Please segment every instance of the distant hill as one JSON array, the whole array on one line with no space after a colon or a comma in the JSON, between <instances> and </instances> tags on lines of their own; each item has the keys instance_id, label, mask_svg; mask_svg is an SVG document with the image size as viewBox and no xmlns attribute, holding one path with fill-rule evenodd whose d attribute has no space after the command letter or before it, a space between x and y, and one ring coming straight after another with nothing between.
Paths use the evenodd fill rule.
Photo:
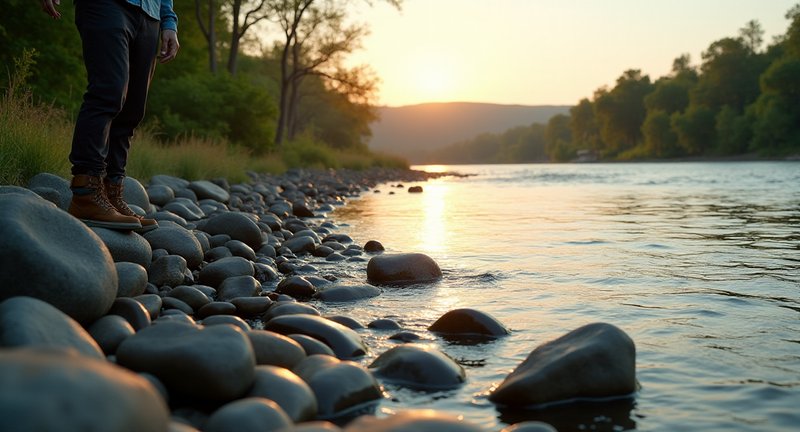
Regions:
<instances>
[{"instance_id":1,"label":"distant hill","mask_svg":"<svg viewBox=\"0 0 800 432\"><path fill-rule=\"evenodd\" d=\"M404 157L412 163L422 162L427 152L461 141L470 139L481 133L499 133L516 126L525 126L535 123L546 123L552 116L568 112L569 106L538 106L506 105L479 103L429 103L425 104L397 107L382 107L378 109L380 120L371 125L373 134L369 145L371 149Z\"/></svg>"}]
</instances>

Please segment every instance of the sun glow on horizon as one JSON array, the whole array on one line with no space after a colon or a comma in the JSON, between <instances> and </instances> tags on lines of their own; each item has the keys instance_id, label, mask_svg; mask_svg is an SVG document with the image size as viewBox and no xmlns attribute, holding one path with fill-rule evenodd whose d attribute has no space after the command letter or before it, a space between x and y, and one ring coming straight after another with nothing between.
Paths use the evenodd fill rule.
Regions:
<instances>
[{"instance_id":1,"label":"sun glow on horizon","mask_svg":"<svg viewBox=\"0 0 800 432\"><path fill-rule=\"evenodd\" d=\"M419 53L418 57L410 60L407 75L408 79L406 91L415 97L422 100L446 100L451 99L458 94L458 79L455 61L440 53L431 51Z\"/></svg>"}]
</instances>

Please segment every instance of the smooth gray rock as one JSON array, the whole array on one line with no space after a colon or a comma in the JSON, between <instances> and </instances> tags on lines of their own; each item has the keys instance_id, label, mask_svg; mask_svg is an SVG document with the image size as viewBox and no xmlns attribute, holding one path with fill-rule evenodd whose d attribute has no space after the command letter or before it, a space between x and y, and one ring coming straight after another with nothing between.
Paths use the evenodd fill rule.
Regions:
<instances>
[{"instance_id":1,"label":"smooth gray rock","mask_svg":"<svg viewBox=\"0 0 800 432\"><path fill-rule=\"evenodd\" d=\"M357 329L366 328L361 323L351 317L347 316L339 315L327 316L326 314L325 318L338 323L347 327L351 329Z\"/></svg>"},{"instance_id":2,"label":"smooth gray rock","mask_svg":"<svg viewBox=\"0 0 800 432\"><path fill-rule=\"evenodd\" d=\"M163 306L164 310L171 310L175 309L182 312L187 315L194 315L195 312L193 308L183 301L176 298L170 297L162 297Z\"/></svg>"},{"instance_id":3,"label":"smooth gray rock","mask_svg":"<svg viewBox=\"0 0 800 432\"><path fill-rule=\"evenodd\" d=\"M190 182L184 179L168 175L156 175L150 178L150 185L164 185L170 187L173 191L176 191L187 188Z\"/></svg>"},{"instance_id":4,"label":"smooth gray rock","mask_svg":"<svg viewBox=\"0 0 800 432\"><path fill-rule=\"evenodd\" d=\"M176 224L181 227L185 228L189 226L187 221L183 218L171 212L167 211L156 211L152 216L152 218L158 221L160 226L167 226L162 222L171 222Z\"/></svg>"},{"instance_id":5,"label":"smooth gray rock","mask_svg":"<svg viewBox=\"0 0 800 432\"><path fill-rule=\"evenodd\" d=\"M231 212L219 214L208 219L206 223L202 226L202 230L212 235L221 234L225 234L230 235L231 239L240 240L255 250L260 248L262 243L262 237L261 232L258 226L250 217L243 213Z\"/></svg>"},{"instance_id":6,"label":"smooth gray rock","mask_svg":"<svg viewBox=\"0 0 800 432\"><path fill-rule=\"evenodd\" d=\"M245 332L252 330L249 324L240 318L236 316L232 315L212 315L202 320L202 325L206 326L223 325L229 325L237 327Z\"/></svg>"},{"instance_id":7,"label":"smooth gray rock","mask_svg":"<svg viewBox=\"0 0 800 432\"><path fill-rule=\"evenodd\" d=\"M121 231L95 227L89 228L101 239L108 249L114 262L130 262L138 264L148 269L152 260L152 248L149 243L140 235L131 231Z\"/></svg>"},{"instance_id":8,"label":"smooth gray rock","mask_svg":"<svg viewBox=\"0 0 800 432\"><path fill-rule=\"evenodd\" d=\"M122 317L117 315L107 315L97 320L88 328L88 332L102 350L105 355L113 355L121 342L131 335L135 334L135 331L129 322Z\"/></svg>"},{"instance_id":9,"label":"smooth gray rock","mask_svg":"<svg viewBox=\"0 0 800 432\"><path fill-rule=\"evenodd\" d=\"M358 333L344 326L321 317L302 314L304 315L287 315L275 317L265 324L265 329L286 335L291 334L304 334L319 340L327 345L335 352L337 357L344 359L359 357L367 353L367 349Z\"/></svg>"},{"instance_id":10,"label":"smooth gray rock","mask_svg":"<svg viewBox=\"0 0 800 432\"><path fill-rule=\"evenodd\" d=\"M289 276L281 281L276 287L275 292L288 295L298 299L307 299L313 297L316 293L316 287L302 276Z\"/></svg>"},{"instance_id":11,"label":"smooth gray rock","mask_svg":"<svg viewBox=\"0 0 800 432\"><path fill-rule=\"evenodd\" d=\"M340 432L343 430L331 422L325 421L313 421L309 422L305 422L298 424L291 428L281 432Z\"/></svg>"},{"instance_id":12,"label":"smooth gray rock","mask_svg":"<svg viewBox=\"0 0 800 432\"><path fill-rule=\"evenodd\" d=\"M375 240L369 240L363 247L364 251L368 252L369 253L380 253L384 251L385 249L383 245L379 242Z\"/></svg>"},{"instance_id":13,"label":"smooth gray rock","mask_svg":"<svg viewBox=\"0 0 800 432\"><path fill-rule=\"evenodd\" d=\"M9 194L14 194L26 196L33 198L40 199L44 199L35 192L29 189L23 187L10 185L0 185L0 195Z\"/></svg>"},{"instance_id":14,"label":"smooth gray rock","mask_svg":"<svg viewBox=\"0 0 800 432\"><path fill-rule=\"evenodd\" d=\"M252 385L254 377L255 358L250 342L242 331L235 327L225 325L200 328L180 323L162 322L140 331L135 335L123 341L117 350L117 360L120 365L136 371L151 373L160 379L171 391L210 401L222 401L231 400L243 396Z\"/></svg>"},{"instance_id":15,"label":"smooth gray rock","mask_svg":"<svg viewBox=\"0 0 800 432\"><path fill-rule=\"evenodd\" d=\"M334 285L336 286L327 287L317 292L314 297L326 302L347 302L379 296L381 292L379 288L369 285Z\"/></svg>"},{"instance_id":16,"label":"smooth gray rock","mask_svg":"<svg viewBox=\"0 0 800 432\"><path fill-rule=\"evenodd\" d=\"M220 408L211 415L203 430L205 432L264 432L277 431L292 426L292 421L276 402L268 399L257 397L250 397L228 403Z\"/></svg>"},{"instance_id":17,"label":"smooth gray rock","mask_svg":"<svg viewBox=\"0 0 800 432\"><path fill-rule=\"evenodd\" d=\"M234 298L229 301L236 306L236 315L243 318L250 318L260 316L268 310L273 303L272 300L267 297L240 297Z\"/></svg>"},{"instance_id":18,"label":"smooth gray rock","mask_svg":"<svg viewBox=\"0 0 800 432\"><path fill-rule=\"evenodd\" d=\"M41 299L53 305L80 322L88 323L100 317L107 311L117 294L117 273L108 250L100 239L80 221L41 198L15 194L1 194L0 199L0 301L14 296L28 296Z\"/></svg>"},{"instance_id":19,"label":"smooth gray rock","mask_svg":"<svg viewBox=\"0 0 800 432\"><path fill-rule=\"evenodd\" d=\"M261 291L261 285L256 279L251 276L236 276L225 279L218 288L218 299L222 301L230 301L235 298L257 296Z\"/></svg>"},{"instance_id":20,"label":"smooth gray rock","mask_svg":"<svg viewBox=\"0 0 800 432\"><path fill-rule=\"evenodd\" d=\"M378 319L374 320L368 324L369 328L380 330L398 330L402 328L400 324L394 320L386 318L381 318L383 319Z\"/></svg>"},{"instance_id":21,"label":"smooth gray rock","mask_svg":"<svg viewBox=\"0 0 800 432\"><path fill-rule=\"evenodd\" d=\"M266 322L276 317L285 315L304 314L320 316L320 312L312 306L307 304L294 302L276 302L266 312L263 317Z\"/></svg>"},{"instance_id":22,"label":"smooth gray rock","mask_svg":"<svg viewBox=\"0 0 800 432\"><path fill-rule=\"evenodd\" d=\"M227 247L223 246L219 246L210 249L204 253L204 259L209 262L213 262L225 258L233 256L233 253Z\"/></svg>"},{"instance_id":23,"label":"smooth gray rock","mask_svg":"<svg viewBox=\"0 0 800 432\"><path fill-rule=\"evenodd\" d=\"M149 276L149 282L157 286L169 286L174 287L182 284L184 280L184 274L187 269L187 262L182 256L176 255L168 255L157 259L151 264L148 274Z\"/></svg>"},{"instance_id":24,"label":"smooth gray rock","mask_svg":"<svg viewBox=\"0 0 800 432\"><path fill-rule=\"evenodd\" d=\"M248 394L248 397L259 397L273 400L283 409L293 422L301 422L315 419L317 411L317 404L315 395L309 386L299 377L288 369L275 366L257 366L255 372L255 378L253 387Z\"/></svg>"},{"instance_id":25,"label":"smooth gray rock","mask_svg":"<svg viewBox=\"0 0 800 432\"><path fill-rule=\"evenodd\" d=\"M172 297L180 300L190 306L193 310L198 311L204 306L210 303L211 299L198 289L192 286L181 285L175 287L166 294L167 297Z\"/></svg>"},{"instance_id":26,"label":"smooth gray rock","mask_svg":"<svg viewBox=\"0 0 800 432\"><path fill-rule=\"evenodd\" d=\"M147 194L151 203L158 206L164 206L175 198L174 192L169 186L163 185L151 185L146 188Z\"/></svg>"},{"instance_id":27,"label":"smooth gray rock","mask_svg":"<svg viewBox=\"0 0 800 432\"><path fill-rule=\"evenodd\" d=\"M371 283L378 284L405 284L429 282L441 278L442 273L437 263L427 255L419 253L407 253L405 254L384 254L375 256L368 261L367 272L368 279Z\"/></svg>"},{"instance_id":28,"label":"smooth gray rock","mask_svg":"<svg viewBox=\"0 0 800 432\"><path fill-rule=\"evenodd\" d=\"M165 249L172 255L177 255L181 256L186 260L188 268L195 269L199 267L202 262L203 256L202 248L199 242L191 232L185 229L173 226L162 226L157 229L148 232L144 234L145 239L148 241L153 249Z\"/></svg>"},{"instance_id":29,"label":"smooth gray rock","mask_svg":"<svg viewBox=\"0 0 800 432\"><path fill-rule=\"evenodd\" d=\"M161 207L163 211L168 211L177 215L189 222L197 221L206 216L199 207L187 200L178 198ZM189 202L177 201L179 200L184 200Z\"/></svg>"},{"instance_id":30,"label":"smooth gray rock","mask_svg":"<svg viewBox=\"0 0 800 432\"><path fill-rule=\"evenodd\" d=\"M301 237L296 237L283 242L282 246L287 248L296 254L305 253L311 253L316 249L316 245L313 239L309 237L305 236L299 236Z\"/></svg>"},{"instance_id":31,"label":"smooth gray rock","mask_svg":"<svg viewBox=\"0 0 800 432\"><path fill-rule=\"evenodd\" d=\"M265 330L251 330L246 333L252 345L258 365L272 365L291 369L306 357L304 350L297 342L283 335Z\"/></svg>"},{"instance_id":32,"label":"smooth gray rock","mask_svg":"<svg viewBox=\"0 0 800 432\"><path fill-rule=\"evenodd\" d=\"M31 297L12 297L0 303L0 347L8 348L37 347L71 348L84 356L100 359L105 358L100 348L91 336L74 320L48 303Z\"/></svg>"},{"instance_id":33,"label":"smooth gray rock","mask_svg":"<svg viewBox=\"0 0 800 432\"><path fill-rule=\"evenodd\" d=\"M481 432L485 430L477 425L457 418L451 415L431 410L410 410L399 412L391 416L380 418L373 416L362 416L351 423L345 428L345 432L471 432Z\"/></svg>"},{"instance_id":34,"label":"smooth gray rock","mask_svg":"<svg viewBox=\"0 0 800 432\"><path fill-rule=\"evenodd\" d=\"M547 423L536 421L524 421L526 422L517 423L511 426L509 426L501 430L500 432L558 432L556 428L551 425Z\"/></svg>"},{"instance_id":35,"label":"smooth gray rock","mask_svg":"<svg viewBox=\"0 0 800 432\"><path fill-rule=\"evenodd\" d=\"M296 367L300 369L306 369L307 373L300 375L313 391L317 400L318 411L317 418L325 420L339 417L352 412L356 409L362 409L366 405L378 402L383 396L380 386L372 374L363 367L351 361L338 361L328 356L313 356L307 358ZM317 361L320 357L324 358L322 362ZM303 364L309 363L310 367Z\"/></svg>"},{"instance_id":36,"label":"smooth gray rock","mask_svg":"<svg viewBox=\"0 0 800 432\"><path fill-rule=\"evenodd\" d=\"M252 248L244 243L238 240L231 240L225 243L225 247L230 250L233 255L236 256L242 257L251 261L256 261L256 255Z\"/></svg>"},{"instance_id":37,"label":"smooth gray rock","mask_svg":"<svg viewBox=\"0 0 800 432\"><path fill-rule=\"evenodd\" d=\"M151 322L150 314L140 302L130 298L117 298L108 313L110 315L117 315L125 319L132 327L136 331L138 331L149 326Z\"/></svg>"},{"instance_id":38,"label":"smooth gray rock","mask_svg":"<svg viewBox=\"0 0 800 432\"><path fill-rule=\"evenodd\" d=\"M465 382L466 375L464 369L450 357L435 348L415 345L400 345L392 348L379 356L369 367L377 377L381 378L391 383L418 390L444 390L456 388Z\"/></svg>"},{"instance_id":39,"label":"smooth gray rock","mask_svg":"<svg viewBox=\"0 0 800 432\"><path fill-rule=\"evenodd\" d=\"M56 190L52 188L46 187L34 187L29 189L37 194L37 195L59 207L62 205L62 197L60 193Z\"/></svg>"},{"instance_id":40,"label":"smooth gray rock","mask_svg":"<svg viewBox=\"0 0 800 432\"><path fill-rule=\"evenodd\" d=\"M150 209L150 201L147 192L141 183L133 177L128 176L123 179L123 198L126 203L138 206L146 211Z\"/></svg>"},{"instance_id":41,"label":"smooth gray rock","mask_svg":"<svg viewBox=\"0 0 800 432\"><path fill-rule=\"evenodd\" d=\"M235 305L229 302L215 301L203 306L197 311L196 316L199 319L204 319L211 316L218 315L234 315L237 313L237 309Z\"/></svg>"},{"instance_id":42,"label":"smooth gray rock","mask_svg":"<svg viewBox=\"0 0 800 432\"><path fill-rule=\"evenodd\" d=\"M118 367L102 359L98 360L81 356L69 351L34 349L0 350L0 429L17 432L60 431L67 432L104 431L130 432L153 431L167 431L169 419L169 411L161 395L148 380L123 368Z\"/></svg>"},{"instance_id":43,"label":"smooth gray rock","mask_svg":"<svg viewBox=\"0 0 800 432\"><path fill-rule=\"evenodd\" d=\"M287 336L300 345L304 351L306 356L309 356L322 354L335 357L335 354L331 348L324 343L312 337L302 334L291 334Z\"/></svg>"},{"instance_id":44,"label":"smooth gray rock","mask_svg":"<svg viewBox=\"0 0 800 432\"><path fill-rule=\"evenodd\" d=\"M200 271L199 278L200 283L214 287L219 287L225 279L232 277L243 276L253 276L255 272L252 262L240 257L227 257L208 264Z\"/></svg>"},{"instance_id":45,"label":"smooth gray rock","mask_svg":"<svg viewBox=\"0 0 800 432\"><path fill-rule=\"evenodd\" d=\"M454 335L468 335L503 336L511 333L503 324L487 313L472 309L466 308L452 310L446 313L434 322L428 329L433 332L438 333Z\"/></svg>"},{"instance_id":46,"label":"smooth gray rock","mask_svg":"<svg viewBox=\"0 0 800 432\"><path fill-rule=\"evenodd\" d=\"M160 312L163 302L160 296L155 294L144 294L139 296L134 297L134 301L135 300L142 304L152 320L157 318L159 316Z\"/></svg>"},{"instance_id":47,"label":"smooth gray rock","mask_svg":"<svg viewBox=\"0 0 800 432\"><path fill-rule=\"evenodd\" d=\"M489 398L492 402L506 406L524 407L575 398L597 398L629 395L637 389L635 374L635 346L631 338L624 332L615 326L604 323L594 323L579 328L555 340L546 343L538 347L490 394Z\"/></svg>"},{"instance_id":48,"label":"smooth gray rock","mask_svg":"<svg viewBox=\"0 0 800 432\"><path fill-rule=\"evenodd\" d=\"M118 284L117 297L134 297L144 293L148 280L148 274L144 267L136 263L124 262L115 263L118 276Z\"/></svg>"},{"instance_id":49,"label":"smooth gray rock","mask_svg":"<svg viewBox=\"0 0 800 432\"><path fill-rule=\"evenodd\" d=\"M203 180L191 182L189 188L194 191L199 200L210 199L227 204L230 200L230 194L223 188L209 181Z\"/></svg>"},{"instance_id":50,"label":"smooth gray rock","mask_svg":"<svg viewBox=\"0 0 800 432\"><path fill-rule=\"evenodd\" d=\"M63 210L68 210L72 198L72 194L69 181L57 175L49 173L40 173L35 175L29 180L28 187L29 189L42 188L49 188L55 190L59 195L59 201L56 205Z\"/></svg>"}]
</instances>

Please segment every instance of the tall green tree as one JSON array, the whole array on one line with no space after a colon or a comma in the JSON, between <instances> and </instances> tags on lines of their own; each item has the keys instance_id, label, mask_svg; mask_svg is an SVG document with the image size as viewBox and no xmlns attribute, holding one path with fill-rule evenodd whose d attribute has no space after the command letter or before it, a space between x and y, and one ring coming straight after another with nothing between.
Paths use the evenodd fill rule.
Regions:
<instances>
[{"instance_id":1,"label":"tall green tree","mask_svg":"<svg viewBox=\"0 0 800 432\"><path fill-rule=\"evenodd\" d=\"M653 86L648 75L642 75L641 70L628 70L618 79L615 87L609 91L600 91L595 98L595 111L600 129L601 136L606 147L606 153L612 156L633 148L642 141L641 127L646 116L644 98L651 91Z\"/></svg>"}]
</instances>

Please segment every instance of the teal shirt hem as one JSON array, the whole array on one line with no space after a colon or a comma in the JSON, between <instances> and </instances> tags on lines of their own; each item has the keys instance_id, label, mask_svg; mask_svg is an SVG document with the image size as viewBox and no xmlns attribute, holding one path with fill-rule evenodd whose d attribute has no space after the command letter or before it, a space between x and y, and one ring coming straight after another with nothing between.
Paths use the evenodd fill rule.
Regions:
<instances>
[{"instance_id":1,"label":"teal shirt hem","mask_svg":"<svg viewBox=\"0 0 800 432\"><path fill-rule=\"evenodd\" d=\"M125 0L130 4L140 7L148 16L160 21L160 26L161 30L168 30L177 31L178 18L173 9L173 0Z\"/></svg>"}]
</instances>

